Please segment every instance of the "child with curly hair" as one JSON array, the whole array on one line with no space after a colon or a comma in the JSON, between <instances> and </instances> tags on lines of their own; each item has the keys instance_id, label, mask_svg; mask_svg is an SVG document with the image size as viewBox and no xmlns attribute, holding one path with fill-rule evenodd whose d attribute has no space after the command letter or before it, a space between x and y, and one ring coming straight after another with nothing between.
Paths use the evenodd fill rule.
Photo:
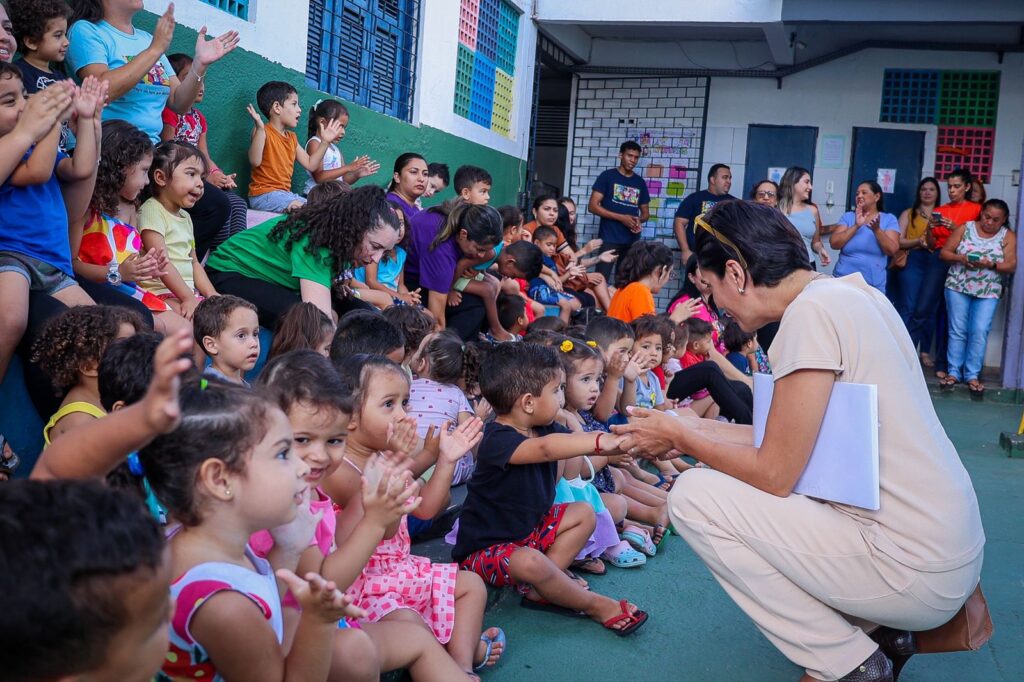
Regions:
<instances>
[{"instance_id":1,"label":"child with curly hair","mask_svg":"<svg viewBox=\"0 0 1024 682\"><path fill-rule=\"evenodd\" d=\"M102 124L101 152L95 187L87 211L71 223L71 252L77 254L72 264L77 277L110 286L145 305L153 314L154 330L167 335L179 329L188 328L191 336L191 325L156 295L141 287L138 283L164 273L169 266L165 249L145 249L138 229L139 219L140 194L149 182L148 174L153 158L153 146L147 135L126 121L113 119Z\"/></svg>"},{"instance_id":2,"label":"child with curly hair","mask_svg":"<svg viewBox=\"0 0 1024 682\"><path fill-rule=\"evenodd\" d=\"M263 223L233 236L212 254L207 263L210 278L219 292L237 295L252 301L257 307L261 326L273 329L280 318L298 301L309 302L333 318L331 287L336 281L351 279L350 268L380 260L398 242L399 230L398 220L381 187L368 185L321 202L312 202L286 217ZM347 299L338 303L340 314L348 308L365 306Z\"/></svg>"},{"instance_id":3,"label":"child with curly hair","mask_svg":"<svg viewBox=\"0 0 1024 682\"><path fill-rule=\"evenodd\" d=\"M13 62L21 70L26 93L33 94L69 77L64 71L63 64L69 43L67 36L68 20L70 9L64 0L11 0L10 5L10 16L21 57ZM59 150L67 152L75 147L75 137L69 121L62 121L61 126Z\"/></svg>"},{"instance_id":4,"label":"child with curly hair","mask_svg":"<svg viewBox=\"0 0 1024 682\"><path fill-rule=\"evenodd\" d=\"M393 306L382 311L382 316L401 330L405 338L405 355L407 368L424 339L432 332L437 330L436 320L427 310L419 306Z\"/></svg>"},{"instance_id":5,"label":"child with curly hair","mask_svg":"<svg viewBox=\"0 0 1024 682\"><path fill-rule=\"evenodd\" d=\"M43 429L44 440L47 445L82 423L105 415L100 398L98 384L98 368L105 349L113 341L131 336L144 329L143 322L136 313L126 308L115 306L81 306L72 308L51 320L33 345L33 359L50 378L57 394L66 394L57 412L53 414Z\"/></svg>"}]
</instances>

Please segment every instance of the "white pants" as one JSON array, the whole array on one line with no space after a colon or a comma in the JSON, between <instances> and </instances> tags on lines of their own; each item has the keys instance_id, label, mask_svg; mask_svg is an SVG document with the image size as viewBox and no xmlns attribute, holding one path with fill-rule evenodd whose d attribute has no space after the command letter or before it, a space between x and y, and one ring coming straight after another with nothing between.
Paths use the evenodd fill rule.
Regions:
<instances>
[{"instance_id":1,"label":"white pants","mask_svg":"<svg viewBox=\"0 0 1024 682\"><path fill-rule=\"evenodd\" d=\"M912 631L931 629L950 620L978 584L982 562L981 553L973 562L948 572L930 573L910 568L881 553L863 537L861 524L830 505L797 494L782 498L768 494L718 471L694 468L678 478L668 498L669 512L675 528L704 562L724 589L765 635L790 661L806 669L807 674L822 680L835 680L851 672L878 647L867 635L877 624Z\"/></svg>"}]
</instances>

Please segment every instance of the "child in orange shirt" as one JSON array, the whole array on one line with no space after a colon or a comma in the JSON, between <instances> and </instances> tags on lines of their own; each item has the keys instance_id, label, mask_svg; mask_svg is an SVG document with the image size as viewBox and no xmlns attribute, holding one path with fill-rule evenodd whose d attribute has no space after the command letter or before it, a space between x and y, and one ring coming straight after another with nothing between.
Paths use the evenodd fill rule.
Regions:
<instances>
[{"instance_id":1,"label":"child in orange shirt","mask_svg":"<svg viewBox=\"0 0 1024 682\"><path fill-rule=\"evenodd\" d=\"M292 130L298 126L301 111L296 90L288 83L272 81L261 86L257 93L257 105L267 120L266 124L251 104L246 108L255 123L247 156L253 168L249 191L250 204L253 209L280 213L293 211L305 204L305 198L291 191L294 164L296 160L311 173L320 170L324 155L341 135L341 124L338 119L321 120L319 133L320 143L310 155L299 143L297 136Z\"/></svg>"}]
</instances>

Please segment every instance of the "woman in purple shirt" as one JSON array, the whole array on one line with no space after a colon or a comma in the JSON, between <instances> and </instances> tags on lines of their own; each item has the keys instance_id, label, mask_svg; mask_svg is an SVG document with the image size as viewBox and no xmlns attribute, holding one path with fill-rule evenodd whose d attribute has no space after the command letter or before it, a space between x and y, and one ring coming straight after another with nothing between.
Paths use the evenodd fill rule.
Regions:
<instances>
[{"instance_id":1,"label":"woman in purple shirt","mask_svg":"<svg viewBox=\"0 0 1024 682\"><path fill-rule=\"evenodd\" d=\"M409 289L422 288L421 296L441 327L453 328L464 340L475 339L485 318L483 303L478 296L453 291L458 261L462 258L483 262L502 239L502 219L494 207L470 205L462 202L449 203L420 212L412 218L410 244L405 273Z\"/></svg>"},{"instance_id":2,"label":"woman in purple shirt","mask_svg":"<svg viewBox=\"0 0 1024 682\"><path fill-rule=\"evenodd\" d=\"M392 180L388 186L387 198L401 205L406 220L409 225L413 217L421 211L417 202L424 193L427 186L427 164L425 160L419 153L407 152L402 154L395 160Z\"/></svg>"}]
</instances>

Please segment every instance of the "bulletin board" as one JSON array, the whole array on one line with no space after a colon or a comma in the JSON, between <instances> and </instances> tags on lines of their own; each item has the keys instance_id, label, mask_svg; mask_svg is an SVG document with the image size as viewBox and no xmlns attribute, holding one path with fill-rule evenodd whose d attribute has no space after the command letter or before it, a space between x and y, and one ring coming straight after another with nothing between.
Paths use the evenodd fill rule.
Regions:
<instances>
[{"instance_id":1,"label":"bulletin board","mask_svg":"<svg viewBox=\"0 0 1024 682\"><path fill-rule=\"evenodd\" d=\"M645 179L651 199L649 206L651 218L644 228L643 237L672 240L670 244L674 245L673 221L675 212L684 197L699 189L701 140L701 127L662 129L634 128L627 131L627 139L635 141L641 146L643 152L635 172Z\"/></svg>"}]
</instances>

